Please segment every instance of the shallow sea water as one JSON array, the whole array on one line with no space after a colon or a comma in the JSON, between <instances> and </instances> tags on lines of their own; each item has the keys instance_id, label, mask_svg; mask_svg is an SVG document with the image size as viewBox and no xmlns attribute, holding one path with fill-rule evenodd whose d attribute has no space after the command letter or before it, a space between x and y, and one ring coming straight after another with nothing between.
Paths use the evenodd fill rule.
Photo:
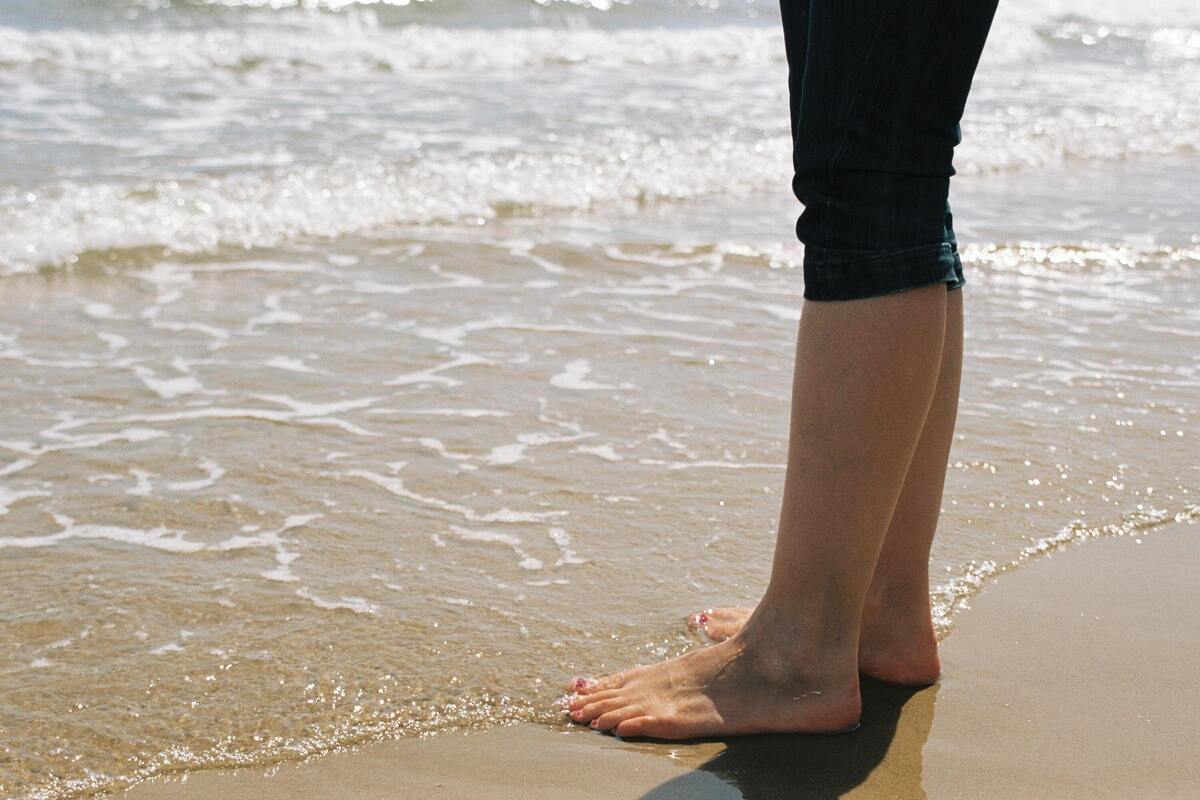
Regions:
<instances>
[{"instance_id":1,"label":"shallow sea water","mask_svg":"<svg viewBox=\"0 0 1200 800\"><path fill-rule=\"evenodd\" d=\"M691 646L681 618L704 605L754 602L767 576L783 472L792 351L803 289L792 225L781 42L770 4L600 3L390 4L112 3L61 0L7 5L0 15L0 521L0 795L67 798L112 789L153 772L294 758L369 739L528 719L561 725L554 703L563 679L669 656ZM967 368L931 588L942 632L988 576L1094 535L1150 535L1165 519L1200 519L1200 225L1200 124L1186 90L1200 86L1200 19L1183 3L1146 18L1113 4L1031 10L1013 2L1001 12L969 110L953 199L967 268Z\"/></svg>"}]
</instances>

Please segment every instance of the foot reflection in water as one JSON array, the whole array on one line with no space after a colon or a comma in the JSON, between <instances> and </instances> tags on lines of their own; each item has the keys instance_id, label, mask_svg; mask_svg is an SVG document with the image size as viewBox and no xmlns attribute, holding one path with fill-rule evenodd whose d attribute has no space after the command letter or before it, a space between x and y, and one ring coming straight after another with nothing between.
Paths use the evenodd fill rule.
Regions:
<instances>
[{"instance_id":1,"label":"foot reflection in water","mask_svg":"<svg viewBox=\"0 0 1200 800\"><path fill-rule=\"evenodd\" d=\"M796 735L760 735L685 745L658 745L646 740L630 745L662 754L669 749L674 757L685 762L707 756L714 746L720 748L715 756L695 764L696 771L662 784L644 795L642 800L674 800L678 798L744 798L748 800L777 800L784 797L820 800L846 797L897 800L924 800L926 796L922 784L922 751L932 726L937 685L923 689L890 685L863 677L862 689L863 711L861 727L851 733L828 736ZM718 790L711 778L716 776L729 791Z\"/></svg>"}]
</instances>

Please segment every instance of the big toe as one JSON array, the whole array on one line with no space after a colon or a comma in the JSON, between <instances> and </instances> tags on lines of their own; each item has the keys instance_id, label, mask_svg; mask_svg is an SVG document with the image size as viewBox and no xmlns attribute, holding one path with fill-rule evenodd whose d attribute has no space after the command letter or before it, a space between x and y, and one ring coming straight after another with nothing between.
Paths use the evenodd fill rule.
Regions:
<instances>
[{"instance_id":1,"label":"big toe","mask_svg":"<svg viewBox=\"0 0 1200 800\"><path fill-rule=\"evenodd\" d=\"M714 642L723 641L735 635L744 625L746 620L749 616L750 610L739 608L714 608L694 613L686 619L689 630L702 635Z\"/></svg>"},{"instance_id":2,"label":"big toe","mask_svg":"<svg viewBox=\"0 0 1200 800\"><path fill-rule=\"evenodd\" d=\"M587 693L591 689L595 682L592 678L577 676L569 681L563 688L570 694L582 694Z\"/></svg>"},{"instance_id":3,"label":"big toe","mask_svg":"<svg viewBox=\"0 0 1200 800\"><path fill-rule=\"evenodd\" d=\"M620 688L624 685L627 679L638 670L635 669L603 676L599 678L594 678L579 677L575 678L568 684L567 692L579 695L588 695Z\"/></svg>"},{"instance_id":4,"label":"big toe","mask_svg":"<svg viewBox=\"0 0 1200 800\"><path fill-rule=\"evenodd\" d=\"M712 618L715 609L706 609L706 610L695 612L687 617L685 623L689 630L698 633L705 633L708 625Z\"/></svg>"}]
</instances>

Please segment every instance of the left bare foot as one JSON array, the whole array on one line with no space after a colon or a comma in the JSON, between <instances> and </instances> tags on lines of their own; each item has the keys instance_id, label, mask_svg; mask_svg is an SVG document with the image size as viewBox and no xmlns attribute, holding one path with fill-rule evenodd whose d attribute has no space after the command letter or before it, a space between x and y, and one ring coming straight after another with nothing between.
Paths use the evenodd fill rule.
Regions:
<instances>
[{"instance_id":1,"label":"left bare foot","mask_svg":"<svg viewBox=\"0 0 1200 800\"><path fill-rule=\"evenodd\" d=\"M905 602L903 598L882 600L870 594L864 604L859 634L858 668L861 673L885 682L914 686L931 685L939 679L941 669L936 635L930 614L928 597L922 595ZM747 623L755 609L747 607L717 607L694 613L686 619L687 628L713 642L721 642L736 635Z\"/></svg>"},{"instance_id":2,"label":"left bare foot","mask_svg":"<svg viewBox=\"0 0 1200 800\"><path fill-rule=\"evenodd\" d=\"M754 611L753 607L716 607L697 612L687 617L686 622L688 629L705 637L711 642L720 642L732 637L743 627Z\"/></svg>"},{"instance_id":3,"label":"left bare foot","mask_svg":"<svg viewBox=\"0 0 1200 800\"><path fill-rule=\"evenodd\" d=\"M766 733L836 733L856 728L862 711L855 655L833 652L832 648L803 647L799 659L783 655L798 649L779 646L781 640L760 633L753 637L745 633L668 661L607 676L596 681L577 683L569 705L571 720L626 737L643 736L674 739Z\"/></svg>"}]
</instances>

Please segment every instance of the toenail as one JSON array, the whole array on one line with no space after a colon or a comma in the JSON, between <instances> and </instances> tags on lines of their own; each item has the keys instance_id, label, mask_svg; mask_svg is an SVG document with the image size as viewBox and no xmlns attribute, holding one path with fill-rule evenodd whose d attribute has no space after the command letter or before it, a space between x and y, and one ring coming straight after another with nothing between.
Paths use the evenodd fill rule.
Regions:
<instances>
[{"instance_id":1,"label":"toenail","mask_svg":"<svg viewBox=\"0 0 1200 800\"><path fill-rule=\"evenodd\" d=\"M707 623L709 619L708 615L705 613L700 613L698 617L699 623L703 625Z\"/></svg>"},{"instance_id":2,"label":"toenail","mask_svg":"<svg viewBox=\"0 0 1200 800\"><path fill-rule=\"evenodd\" d=\"M587 678L577 677L575 681L575 690L581 690L588 687L589 681Z\"/></svg>"},{"instance_id":3,"label":"toenail","mask_svg":"<svg viewBox=\"0 0 1200 800\"><path fill-rule=\"evenodd\" d=\"M588 724L592 728L598 728L599 724L598 719L594 719Z\"/></svg>"}]
</instances>

